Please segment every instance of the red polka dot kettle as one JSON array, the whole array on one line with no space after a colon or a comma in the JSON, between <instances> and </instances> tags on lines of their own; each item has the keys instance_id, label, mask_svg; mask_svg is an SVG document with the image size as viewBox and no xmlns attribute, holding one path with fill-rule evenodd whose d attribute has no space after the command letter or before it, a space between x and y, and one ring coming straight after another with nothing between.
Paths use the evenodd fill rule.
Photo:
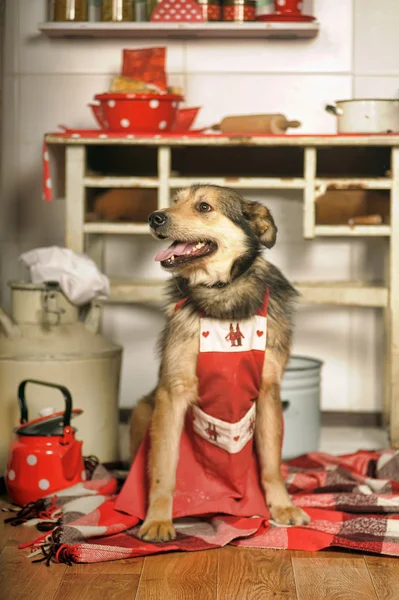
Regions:
<instances>
[{"instance_id":1,"label":"red polka dot kettle","mask_svg":"<svg viewBox=\"0 0 399 600\"><path fill-rule=\"evenodd\" d=\"M21 506L80 482L86 478L82 453L82 442L75 440L75 430L70 424L72 416L80 415L83 411L79 409L72 409L72 398L68 389L61 385L29 379L21 382L18 389L18 397L20 408L20 426L15 429L16 438L12 444L9 457L5 481L9 498L13 503ZM27 384L33 384L55 388L61 392L65 402L65 412L54 412L51 408L41 411L42 417L29 421L25 393Z\"/></svg>"}]
</instances>

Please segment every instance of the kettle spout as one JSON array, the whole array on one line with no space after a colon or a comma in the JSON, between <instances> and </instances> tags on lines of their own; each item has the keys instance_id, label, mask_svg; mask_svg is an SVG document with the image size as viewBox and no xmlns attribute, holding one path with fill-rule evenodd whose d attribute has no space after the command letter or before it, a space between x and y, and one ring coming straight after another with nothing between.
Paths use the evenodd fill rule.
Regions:
<instances>
[{"instance_id":1,"label":"kettle spout","mask_svg":"<svg viewBox=\"0 0 399 600\"><path fill-rule=\"evenodd\" d=\"M99 332L101 322L102 310L102 304L99 302L93 302L93 303L85 319L84 323L86 328L90 333L95 334Z\"/></svg>"},{"instance_id":2,"label":"kettle spout","mask_svg":"<svg viewBox=\"0 0 399 600\"><path fill-rule=\"evenodd\" d=\"M11 338L18 337L22 334L19 328L4 311L0 307L0 329L6 337Z\"/></svg>"}]
</instances>

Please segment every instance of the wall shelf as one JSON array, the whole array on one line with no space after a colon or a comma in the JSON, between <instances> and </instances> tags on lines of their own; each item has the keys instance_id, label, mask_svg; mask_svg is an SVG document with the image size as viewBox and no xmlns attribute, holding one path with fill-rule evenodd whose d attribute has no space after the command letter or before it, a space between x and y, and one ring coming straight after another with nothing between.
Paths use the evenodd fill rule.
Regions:
<instances>
[{"instance_id":1,"label":"wall shelf","mask_svg":"<svg viewBox=\"0 0 399 600\"><path fill-rule=\"evenodd\" d=\"M91 22L52 22L40 23L38 27L41 32L49 37L55 38L59 37L102 38L162 39L231 38L244 38L248 39L271 38L291 39L300 38L313 38L317 36L320 24L316 21L308 23L272 23L256 22L234 23L223 22L189 23L167 23L137 22L115 23Z\"/></svg>"}]
</instances>

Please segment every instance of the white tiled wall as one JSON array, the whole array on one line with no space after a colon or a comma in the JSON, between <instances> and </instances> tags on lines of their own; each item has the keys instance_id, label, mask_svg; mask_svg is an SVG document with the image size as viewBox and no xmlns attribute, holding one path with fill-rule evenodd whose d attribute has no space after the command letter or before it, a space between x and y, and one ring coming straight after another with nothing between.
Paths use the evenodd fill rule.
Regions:
<instances>
[{"instance_id":1,"label":"white tiled wall","mask_svg":"<svg viewBox=\"0 0 399 600\"><path fill-rule=\"evenodd\" d=\"M325 104L339 98L370 96L399 96L399 1L393 0L314 0L314 11L321 23L321 34L314 40L285 41L281 40L167 42L170 82L184 87L188 104L204 106L197 125L208 125L231 113L281 111L290 118L302 120L302 132L335 132L335 120L323 110ZM22 251L37 245L63 244L63 200L44 205L41 196L41 145L43 133L61 124L78 127L95 126L87 105L94 93L107 90L111 75L119 72L122 48L160 45L157 41L135 43L130 40L51 40L38 34L35 24L44 20L46 0L6 0L6 29L3 89L2 187L0 209L0 266L2 303L7 305L6 280L19 275L17 256ZM381 317L373 310L301 307L298 312L294 351L324 360L323 407L330 410L377 410L381 404ZM339 279L378 275L382 268L383 242L328 240L305 242L301 234L301 197L295 192L271 193L261 198L273 209L279 228L279 241L269 256L290 278ZM155 308L144 307L108 307L104 319L104 332L125 347L121 405L129 406L154 383L157 371L156 340L163 323L162 314ZM118 276L163 277L153 259L157 246L153 240L140 236L139 241L112 239L107 247L107 268Z\"/></svg>"},{"instance_id":2,"label":"white tiled wall","mask_svg":"<svg viewBox=\"0 0 399 600\"><path fill-rule=\"evenodd\" d=\"M350 73L352 69L352 16L353 10L351 0L316 0L314 4L314 12L323 25L317 39L304 41L298 44L297 40L276 40L270 44L269 40L256 40L244 43L233 40L225 41L213 41L203 40L187 45L186 52L186 67L189 74L206 73L238 73L242 74L255 73L263 74L268 73L297 75L303 73L315 73L319 74L332 73ZM267 94L259 93L262 97L267 98Z\"/></svg>"},{"instance_id":3,"label":"white tiled wall","mask_svg":"<svg viewBox=\"0 0 399 600\"><path fill-rule=\"evenodd\" d=\"M353 45L354 49L354 70L356 75L373 75L377 76L386 75L399 75L398 36L399 9L397 0L354 0L355 24Z\"/></svg>"},{"instance_id":4,"label":"white tiled wall","mask_svg":"<svg viewBox=\"0 0 399 600\"><path fill-rule=\"evenodd\" d=\"M302 121L302 127L296 132L309 133L318 132L334 133L336 129L335 119L324 110L325 105L338 97L348 97L351 93L351 75L304 74L296 73L289 74L251 73L237 75L231 72L220 74L213 71L209 73L190 73L187 77L187 103L205 107L201 111L198 121L199 126L217 123L225 114L245 114L249 109L255 113L282 112L292 119L296 119Z\"/></svg>"}]
</instances>

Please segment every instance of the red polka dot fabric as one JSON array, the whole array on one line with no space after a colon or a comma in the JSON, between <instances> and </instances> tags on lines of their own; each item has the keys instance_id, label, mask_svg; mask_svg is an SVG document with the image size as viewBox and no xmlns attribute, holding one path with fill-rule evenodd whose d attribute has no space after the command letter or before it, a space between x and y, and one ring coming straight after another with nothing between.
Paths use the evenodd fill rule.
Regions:
<instances>
[{"instance_id":1,"label":"red polka dot fabric","mask_svg":"<svg viewBox=\"0 0 399 600\"><path fill-rule=\"evenodd\" d=\"M43 144L43 158L42 156L43 164L43 199L46 201L51 201L53 197L52 190L52 182L50 174L50 167L48 147L45 141Z\"/></svg>"}]
</instances>

